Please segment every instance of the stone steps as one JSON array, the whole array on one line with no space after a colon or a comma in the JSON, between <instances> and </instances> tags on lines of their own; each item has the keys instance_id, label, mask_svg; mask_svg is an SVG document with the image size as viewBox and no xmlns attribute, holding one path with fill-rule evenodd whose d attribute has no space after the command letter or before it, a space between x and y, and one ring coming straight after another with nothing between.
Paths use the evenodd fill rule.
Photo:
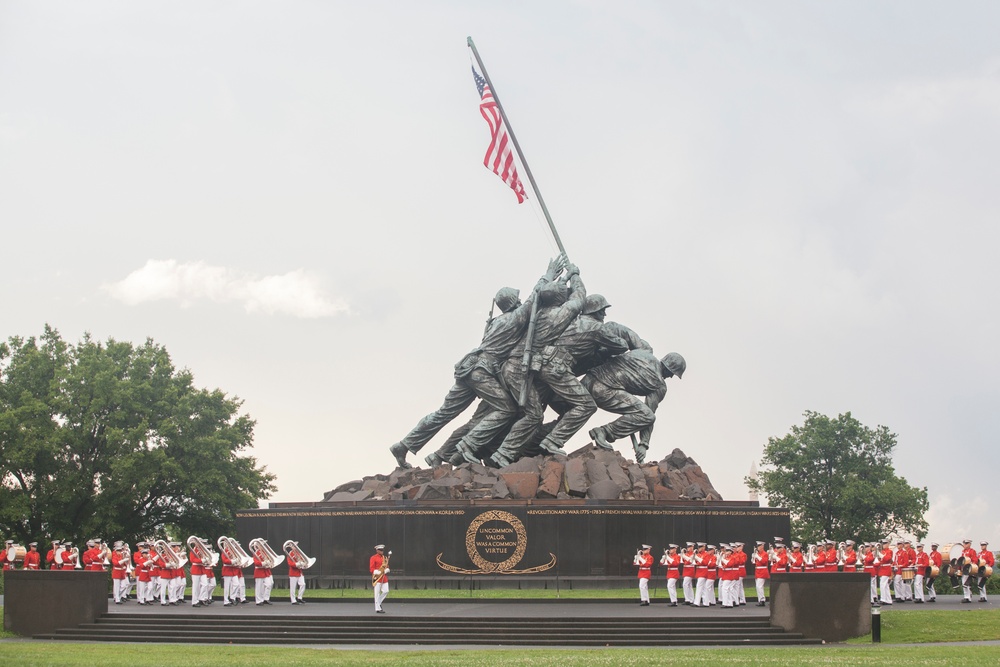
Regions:
<instances>
[{"instance_id":1,"label":"stone steps","mask_svg":"<svg viewBox=\"0 0 1000 667\"><path fill-rule=\"evenodd\" d=\"M297 616L257 615L236 618L224 615L126 614L104 614L95 622L61 630L34 638L76 641L265 644L362 644L584 646L801 645L820 642L771 627L767 619L710 619L688 618L656 619L615 618L533 618L529 619L362 616Z\"/></svg>"}]
</instances>

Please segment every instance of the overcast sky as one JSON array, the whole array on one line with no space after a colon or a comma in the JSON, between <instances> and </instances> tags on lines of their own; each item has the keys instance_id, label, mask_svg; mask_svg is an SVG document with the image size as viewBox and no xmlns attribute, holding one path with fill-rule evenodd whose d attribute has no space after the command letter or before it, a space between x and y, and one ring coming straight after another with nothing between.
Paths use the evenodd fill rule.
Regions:
<instances>
[{"instance_id":1,"label":"overcast sky","mask_svg":"<svg viewBox=\"0 0 1000 667\"><path fill-rule=\"evenodd\" d=\"M494 291L506 284L528 290L556 252L534 199L524 205L482 163L488 136L471 74L466 35L475 39L569 253L588 287L611 301L610 318L636 329L658 352L681 351L689 365L660 408L650 458L661 459L677 446L698 461L726 500L747 498L743 479L770 436L782 437L806 410L852 414L868 426L885 425L898 435L896 472L930 491L932 540L1000 539L994 484L1000 462L998 263L1000 196L1000 4L993 2L482 2L431 0L420 2L39 2L0 0L0 337L38 335L48 322L74 343L85 333L139 343L152 336L202 385L239 396L257 424L253 454L277 476L276 501L314 501L339 483L394 468L387 448L438 404L451 384L452 365L479 341ZM568 447L586 444L586 428ZM447 429L417 459L440 445Z\"/></svg>"}]
</instances>

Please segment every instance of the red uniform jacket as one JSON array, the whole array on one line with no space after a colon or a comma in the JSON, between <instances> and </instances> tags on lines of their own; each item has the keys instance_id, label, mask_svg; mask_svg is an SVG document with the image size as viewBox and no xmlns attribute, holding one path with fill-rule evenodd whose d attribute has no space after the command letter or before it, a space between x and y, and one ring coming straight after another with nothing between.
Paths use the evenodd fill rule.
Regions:
<instances>
[{"instance_id":1,"label":"red uniform jacket","mask_svg":"<svg viewBox=\"0 0 1000 667\"><path fill-rule=\"evenodd\" d=\"M680 579L680 567L681 559L679 554L672 555L668 554L661 559L661 563L667 567L666 574L666 579Z\"/></svg>"},{"instance_id":2,"label":"red uniform jacket","mask_svg":"<svg viewBox=\"0 0 1000 667\"><path fill-rule=\"evenodd\" d=\"M837 550L832 547L826 550L825 558L826 564L826 572L838 572L838 557Z\"/></svg>"},{"instance_id":3,"label":"red uniform jacket","mask_svg":"<svg viewBox=\"0 0 1000 667\"><path fill-rule=\"evenodd\" d=\"M893 570L892 564L893 562L893 553L891 549L887 548L879 554L877 558L878 564L878 575L888 577L892 576Z\"/></svg>"},{"instance_id":4,"label":"red uniform jacket","mask_svg":"<svg viewBox=\"0 0 1000 667\"><path fill-rule=\"evenodd\" d=\"M773 565L772 571L776 573L787 573L789 563L788 556L785 550L782 550L777 553L777 558Z\"/></svg>"},{"instance_id":5,"label":"red uniform jacket","mask_svg":"<svg viewBox=\"0 0 1000 667\"><path fill-rule=\"evenodd\" d=\"M120 580L126 578L127 560L125 556L117 551L113 551L111 555L112 573L112 579L116 579Z\"/></svg>"},{"instance_id":6,"label":"red uniform jacket","mask_svg":"<svg viewBox=\"0 0 1000 667\"><path fill-rule=\"evenodd\" d=\"M23 569L28 570L41 570L41 554L36 551L33 552L29 550L25 555L23 563Z\"/></svg>"},{"instance_id":7,"label":"red uniform jacket","mask_svg":"<svg viewBox=\"0 0 1000 667\"><path fill-rule=\"evenodd\" d=\"M770 572L768 568L770 555L762 549L758 549L752 556L752 560L754 567L754 577L758 579L769 579Z\"/></svg>"},{"instance_id":8,"label":"red uniform jacket","mask_svg":"<svg viewBox=\"0 0 1000 667\"><path fill-rule=\"evenodd\" d=\"M383 556L377 553L370 558L370 573L374 574L376 570L382 569L383 560ZM388 579L387 574L383 574L377 581L376 583L387 583Z\"/></svg>"},{"instance_id":9,"label":"red uniform jacket","mask_svg":"<svg viewBox=\"0 0 1000 667\"><path fill-rule=\"evenodd\" d=\"M259 579L266 578L272 576L271 569L263 567L263 563L258 557L254 556L253 559L255 568L254 573L254 578Z\"/></svg>"},{"instance_id":10,"label":"red uniform jacket","mask_svg":"<svg viewBox=\"0 0 1000 667\"><path fill-rule=\"evenodd\" d=\"M651 579L651 571L654 560L651 554L639 554L638 557L639 562L638 567L638 578L643 579Z\"/></svg>"}]
</instances>

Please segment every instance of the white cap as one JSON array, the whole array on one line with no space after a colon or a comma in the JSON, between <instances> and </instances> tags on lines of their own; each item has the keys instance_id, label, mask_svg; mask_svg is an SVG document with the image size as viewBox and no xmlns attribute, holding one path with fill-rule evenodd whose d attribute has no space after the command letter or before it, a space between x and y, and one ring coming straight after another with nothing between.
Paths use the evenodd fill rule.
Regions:
<instances>
[{"instance_id":1,"label":"white cap","mask_svg":"<svg viewBox=\"0 0 1000 667\"><path fill-rule=\"evenodd\" d=\"M383 544L379 544L374 547L375 550L382 550L384 549L384 545Z\"/></svg>"},{"instance_id":2,"label":"white cap","mask_svg":"<svg viewBox=\"0 0 1000 667\"><path fill-rule=\"evenodd\" d=\"M642 543L641 547L644 551L645 550L651 549L651 545L643 544Z\"/></svg>"}]
</instances>

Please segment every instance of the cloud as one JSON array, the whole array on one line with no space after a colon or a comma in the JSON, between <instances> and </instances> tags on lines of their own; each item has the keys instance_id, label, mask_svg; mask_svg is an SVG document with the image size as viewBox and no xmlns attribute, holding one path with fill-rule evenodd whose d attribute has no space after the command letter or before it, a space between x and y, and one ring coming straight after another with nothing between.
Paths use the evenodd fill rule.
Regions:
<instances>
[{"instance_id":1,"label":"cloud","mask_svg":"<svg viewBox=\"0 0 1000 667\"><path fill-rule=\"evenodd\" d=\"M242 304L247 313L279 314L303 318L322 318L348 312L349 308L343 300L327 296L318 278L301 269L283 274L259 277L229 268L209 265L202 262L179 263L175 260L157 260L149 259L143 267L134 271L120 281L102 286L112 297L128 305L164 300L175 301L185 308L199 301Z\"/></svg>"}]
</instances>

